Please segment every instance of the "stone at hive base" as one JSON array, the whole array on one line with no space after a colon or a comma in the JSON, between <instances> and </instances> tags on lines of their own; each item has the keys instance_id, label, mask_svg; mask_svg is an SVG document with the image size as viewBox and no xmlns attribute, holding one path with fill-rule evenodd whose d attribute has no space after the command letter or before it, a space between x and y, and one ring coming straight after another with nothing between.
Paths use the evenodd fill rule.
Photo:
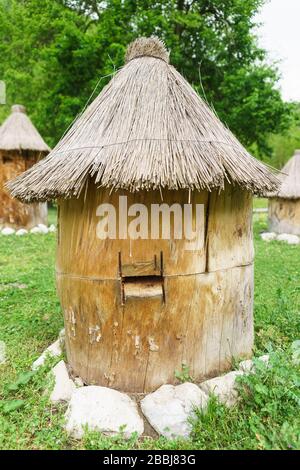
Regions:
<instances>
[{"instance_id":1,"label":"stone at hive base","mask_svg":"<svg viewBox=\"0 0 300 470\"><path fill-rule=\"evenodd\" d=\"M133 400L125 394L109 388L98 386L87 386L75 390L72 396L66 415L66 431L73 437L79 439L83 437L85 425L90 430L97 431L110 436L119 434L122 430L125 438L130 438L133 433L142 434L144 430L144 423L138 412L137 406Z\"/></svg>"},{"instance_id":2,"label":"stone at hive base","mask_svg":"<svg viewBox=\"0 0 300 470\"><path fill-rule=\"evenodd\" d=\"M27 234L29 232L25 229L19 229L16 233L17 236L22 236Z\"/></svg>"},{"instance_id":3,"label":"stone at hive base","mask_svg":"<svg viewBox=\"0 0 300 470\"><path fill-rule=\"evenodd\" d=\"M6 343L5 345L4 341L0 341L0 364L4 364L6 361Z\"/></svg>"},{"instance_id":4,"label":"stone at hive base","mask_svg":"<svg viewBox=\"0 0 300 470\"><path fill-rule=\"evenodd\" d=\"M47 348L42 354L32 365L32 369L35 370L44 364L48 356L56 357L61 355L62 353L61 344L60 346L60 341L59 339L56 341Z\"/></svg>"},{"instance_id":5,"label":"stone at hive base","mask_svg":"<svg viewBox=\"0 0 300 470\"><path fill-rule=\"evenodd\" d=\"M30 231L30 233L34 234L38 234L43 233L41 229L39 228L41 227L35 226L37 227L33 227Z\"/></svg>"},{"instance_id":6,"label":"stone at hive base","mask_svg":"<svg viewBox=\"0 0 300 470\"><path fill-rule=\"evenodd\" d=\"M250 373L250 372L255 373L255 368L254 361L250 359L248 360L247 360L240 362L239 366L239 370L243 372ZM259 360L267 364L269 361L269 355L267 354L260 357L256 359Z\"/></svg>"},{"instance_id":7,"label":"stone at hive base","mask_svg":"<svg viewBox=\"0 0 300 470\"><path fill-rule=\"evenodd\" d=\"M141 408L145 416L156 431L160 434L168 438L172 438L181 437L188 438L191 431L191 425L189 420L193 415L194 407L205 409L207 404L208 396L193 383L184 383L178 386L168 385L164 385L154 392L146 396L141 402Z\"/></svg>"},{"instance_id":8,"label":"stone at hive base","mask_svg":"<svg viewBox=\"0 0 300 470\"><path fill-rule=\"evenodd\" d=\"M1 234L7 236L11 235L15 233L15 230L11 228L7 227L8 228L4 228L1 232Z\"/></svg>"},{"instance_id":9,"label":"stone at hive base","mask_svg":"<svg viewBox=\"0 0 300 470\"><path fill-rule=\"evenodd\" d=\"M277 236L277 240L279 241L283 241L289 244L298 244L300 243L300 239L297 235L289 234L281 234Z\"/></svg>"},{"instance_id":10,"label":"stone at hive base","mask_svg":"<svg viewBox=\"0 0 300 470\"><path fill-rule=\"evenodd\" d=\"M72 395L76 387L72 380L69 377L66 365L64 361L60 361L51 371L54 376L54 387L51 393L50 397L50 401L53 403L66 402L70 401Z\"/></svg>"},{"instance_id":11,"label":"stone at hive base","mask_svg":"<svg viewBox=\"0 0 300 470\"><path fill-rule=\"evenodd\" d=\"M38 226L37 226L40 230L41 233L47 234L48 232L48 227L46 225L42 224L38 224Z\"/></svg>"},{"instance_id":12,"label":"stone at hive base","mask_svg":"<svg viewBox=\"0 0 300 470\"><path fill-rule=\"evenodd\" d=\"M263 232L265 233L261 233L260 235L262 239L263 240L268 242L276 239L276 233L274 232Z\"/></svg>"},{"instance_id":13,"label":"stone at hive base","mask_svg":"<svg viewBox=\"0 0 300 470\"><path fill-rule=\"evenodd\" d=\"M233 406L237 402L238 398L238 394L236 388L236 378L241 375L243 375L243 371L232 371L227 374L208 380L200 384L201 389L208 394L212 394L218 397L219 401L224 404L228 406Z\"/></svg>"}]
</instances>

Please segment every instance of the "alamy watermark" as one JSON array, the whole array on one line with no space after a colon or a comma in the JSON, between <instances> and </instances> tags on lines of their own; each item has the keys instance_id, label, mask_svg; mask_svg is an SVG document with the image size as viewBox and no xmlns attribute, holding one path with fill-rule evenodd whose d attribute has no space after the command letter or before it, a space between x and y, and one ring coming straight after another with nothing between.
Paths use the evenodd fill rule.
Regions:
<instances>
[{"instance_id":1,"label":"alamy watermark","mask_svg":"<svg viewBox=\"0 0 300 470\"><path fill-rule=\"evenodd\" d=\"M151 204L150 208L143 204L137 203L128 206L127 196L119 196L118 207L109 203L105 203L101 204L97 207L96 214L100 219L97 225L97 237L100 239L127 239L136 240L141 239L145 240L149 239L156 240L160 239L165 240L184 240L184 249L196 251L204 248L204 204L194 204L190 203L184 204L174 203L171 205L165 203L159 204Z\"/></svg>"},{"instance_id":2,"label":"alamy watermark","mask_svg":"<svg viewBox=\"0 0 300 470\"><path fill-rule=\"evenodd\" d=\"M6 104L6 85L4 81L0 80L0 104Z\"/></svg>"}]
</instances>

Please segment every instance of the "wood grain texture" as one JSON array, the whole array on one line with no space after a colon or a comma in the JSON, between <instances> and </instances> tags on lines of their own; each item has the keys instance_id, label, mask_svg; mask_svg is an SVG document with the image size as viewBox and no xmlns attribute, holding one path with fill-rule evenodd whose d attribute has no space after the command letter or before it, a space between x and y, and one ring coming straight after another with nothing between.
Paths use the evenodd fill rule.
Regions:
<instances>
[{"instance_id":1,"label":"wood grain texture","mask_svg":"<svg viewBox=\"0 0 300 470\"><path fill-rule=\"evenodd\" d=\"M122 253L122 266L130 265L133 269L138 264L148 263L156 256L159 261L161 250L164 254L164 273L168 275L177 274L181 272L186 273L204 272L206 266L205 247L195 251L186 251L187 242L185 239L179 240L170 239L146 240L140 239L136 240L122 239L113 240L109 239L102 240L96 237L96 228L100 218L96 214L97 207L103 203L111 204L115 207L119 208L119 196L124 195L128 197L128 207L133 204L144 204L151 212L151 204L189 204L189 192L184 190L180 191L150 192L131 193L118 191L110 194L109 190L97 190L94 186L90 186L87 194L82 196L78 199L60 200L59 239L57 265L58 271L105 279L118 277L118 254ZM191 193L191 203L206 205L208 196L206 192L200 193ZM171 217L171 235L173 232L173 217ZM201 231L205 232L205 220ZM117 212L117 224L120 216ZM128 222L132 220L128 216ZM198 233L200 239L202 234Z\"/></svg>"},{"instance_id":2,"label":"wood grain texture","mask_svg":"<svg viewBox=\"0 0 300 470\"><path fill-rule=\"evenodd\" d=\"M5 183L14 178L28 169L37 161L39 153L33 152L25 152L21 153L0 151L0 226L7 226L15 228L23 228L30 229L40 223L47 225L47 204L43 203L24 204L16 199L12 198L8 191L4 187Z\"/></svg>"},{"instance_id":3,"label":"wood grain texture","mask_svg":"<svg viewBox=\"0 0 300 470\"><path fill-rule=\"evenodd\" d=\"M196 275L166 278L166 303L161 302L161 297L128 299L122 307L118 291L120 286L117 280L97 282L79 279L75 280L66 276L58 276L57 282L64 314L67 337L66 345L68 360L75 374L80 376L88 383L93 383L131 392L141 392L154 390L164 383L174 383L175 379L174 373L181 370L182 364L189 366L191 375L198 381L230 369L233 357L250 357L253 344L252 298L253 292L253 266L247 266L221 271ZM180 296L178 292L186 294Z\"/></svg>"},{"instance_id":4,"label":"wood grain texture","mask_svg":"<svg viewBox=\"0 0 300 470\"><path fill-rule=\"evenodd\" d=\"M252 236L252 196L250 192L242 190L235 186L227 184L226 190L221 192L215 191L210 195L208 234L208 271L214 271L231 267L247 265L253 263L254 257L254 253Z\"/></svg>"},{"instance_id":5,"label":"wood grain texture","mask_svg":"<svg viewBox=\"0 0 300 470\"><path fill-rule=\"evenodd\" d=\"M269 231L277 233L286 233L291 234L300 235L300 199L289 199L275 198L269 200L268 209L268 215Z\"/></svg>"},{"instance_id":6,"label":"wood grain texture","mask_svg":"<svg viewBox=\"0 0 300 470\"><path fill-rule=\"evenodd\" d=\"M122 275L125 276L129 277L142 276L152 276L159 275L160 273L160 266L158 262L156 261L156 257L153 257L152 261L134 262L126 264L122 264Z\"/></svg>"},{"instance_id":7,"label":"wood grain texture","mask_svg":"<svg viewBox=\"0 0 300 470\"><path fill-rule=\"evenodd\" d=\"M229 189L227 195L221 195L218 201L213 193L209 198L207 192L191 194L191 200L204 204L203 233L207 241L200 250L186 251L186 240L102 240L97 237L96 232L99 219L95 213L100 202L110 202L117 208L117 193L111 193L91 187L87 193L77 200L73 199L59 201L59 224L57 260L57 285L65 320L67 357L74 374L80 376L88 383L93 383L131 392L147 392L155 389L164 383L175 383L175 371L180 371L183 363L190 368L190 373L197 381L215 375L230 368L233 357L247 357L251 355L253 340L253 290L252 237L250 233L252 209L247 191L238 193ZM183 204L188 202L188 191L177 192L128 194L128 204L144 202L148 208L152 202L161 203L161 197L170 204L176 202ZM163 252L163 294L161 290L160 258ZM125 284L125 302L122 301L122 283ZM243 232L242 237L234 233L239 231L239 223ZM222 242L222 236L230 240ZM215 269L207 273L208 267ZM222 262L222 249L225 254Z\"/></svg>"}]
</instances>

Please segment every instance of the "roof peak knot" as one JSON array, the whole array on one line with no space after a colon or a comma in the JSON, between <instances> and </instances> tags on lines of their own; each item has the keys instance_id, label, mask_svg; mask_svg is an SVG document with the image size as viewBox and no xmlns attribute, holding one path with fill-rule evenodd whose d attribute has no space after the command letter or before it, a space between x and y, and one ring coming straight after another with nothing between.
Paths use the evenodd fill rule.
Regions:
<instances>
[{"instance_id":1,"label":"roof peak knot","mask_svg":"<svg viewBox=\"0 0 300 470\"><path fill-rule=\"evenodd\" d=\"M141 37L135 40L131 43L129 45L126 52L125 62L127 63L133 59L147 56L157 58L169 63L169 54L163 41L157 37L153 36L148 38L146 37Z\"/></svg>"},{"instance_id":2,"label":"roof peak knot","mask_svg":"<svg viewBox=\"0 0 300 470\"><path fill-rule=\"evenodd\" d=\"M26 114L26 110L25 106L17 104L16 104L12 106L11 111L13 113L21 113Z\"/></svg>"}]
</instances>

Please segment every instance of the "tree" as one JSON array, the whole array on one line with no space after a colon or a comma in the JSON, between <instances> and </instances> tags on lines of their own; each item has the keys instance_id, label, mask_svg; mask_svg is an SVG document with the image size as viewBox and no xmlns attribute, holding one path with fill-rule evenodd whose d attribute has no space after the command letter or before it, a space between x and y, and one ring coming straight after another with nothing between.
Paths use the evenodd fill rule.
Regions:
<instances>
[{"instance_id":1,"label":"tree","mask_svg":"<svg viewBox=\"0 0 300 470\"><path fill-rule=\"evenodd\" d=\"M171 52L171 62L193 85L198 92L213 106L220 117L246 146L254 148L261 154L270 152L268 135L280 132L289 126L290 106L283 102L277 87L278 73L275 67L266 64L266 53L258 47L254 31L256 13L265 0L105 0L44 0L42 4L36 0L0 0L0 20L4 20L0 32L0 57L0 80L3 76L7 84L9 101L23 101L29 108L35 122L51 144L54 144L86 103L96 84L98 93L115 70L123 64L125 50L128 42L141 35L156 35L163 39Z\"/></svg>"},{"instance_id":2,"label":"tree","mask_svg":"<svg viewBox=\"0 0 300 470\"><path fill-rule=\"evenodd\" d=\"M299 103L293 105L293 118L291 121L291 126L285 131L280 134L275 135L271 135L269 139L269 145L272 149L272 154L270 162L272 166L281 169L287 161L293 156L295 149L300 149L300 107Z\"/></svg>"},{"instance_id":3,"label":"tree","mask_svg":"<svg viewBox=\"0 0 300 470\"><path fill-rule=\"evenodd\" d=\"M0 63L0 77L4 79L7 85L7 91L9 103L20 102L24 103L37 126L51 145L56 142L79 111L90 92L91 87L97 73L97 66L101 66L101 55L95 42L95 36L86 34L86 18L77 15L55 1L49 0L44 0L42 8L38 0L2 2L0 10L0 23L3 19L3 26L0 31L0 55L6 59Z\"/></svg>"}]
</instances>

